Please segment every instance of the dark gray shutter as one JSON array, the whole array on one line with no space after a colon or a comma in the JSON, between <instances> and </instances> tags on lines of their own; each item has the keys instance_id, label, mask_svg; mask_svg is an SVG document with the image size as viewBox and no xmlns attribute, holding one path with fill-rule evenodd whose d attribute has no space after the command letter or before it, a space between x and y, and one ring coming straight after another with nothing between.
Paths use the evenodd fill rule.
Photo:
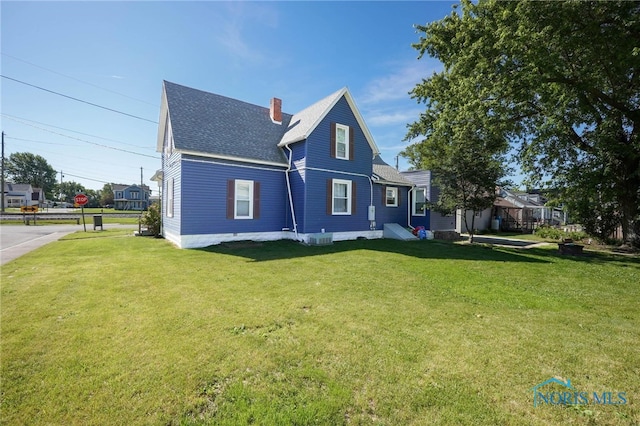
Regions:
<instances>
[{"instance_id":1,"label":"dark gray shutter","mask_svg":"<svg viewBox=\"0 0 640 426\"><path fill-rule=\"evenodd\" d=\"M253 219L259 219L260 213L260 182L256 181L254 181L253 186Z\"/></svg>"},{"instance_id":2,"label":"dark gray shutter","mask_svg":"<svg viewBox=\"0 0 640 426\"><path fill-rule=\"evenodd\" d=\"M354 160L355 147L354 144L354 127L350 126L349 127L349 141L348 148L349 154L348 154L350 162Z\"/></svg>"},{"instance_id":3,"label":"dark gray shutter","mask_svg":"<svg viewBox=\"0 0 640 426\"><path fill-rule=\"evenodd\" d=\"M351 214L354 215L356 214L356 207L357 203L356 202L356 182L354 181L352 181L352 189L351 210Z\"/></svg>"},{"instance_id":4,"label":"dark gray shutter","mask_svg":"<svg viewBox=\"0 0 640 426\"><path fill-rule=\"evenodd\" d=\"M326 190L326 214L328 215L332 215L332 194L333 186L332 179L327 179Z\"/></svg>"},{"instance_id":5,"label":"dark gray shutter","mask_svg":"<svg viewBox=\"0 0 640 426\"><path fill-rule=\"evenodd\" d=\"M331 121L330 126L330 154L331 158L336 158L336 123Z\"/></svg>"},{"instance_id":6,"label":"dark gray shutter","mask_svg":"<svg viewBox=\"0 0 640 426\"><path fill-rule=\"evenodd\" d=\"M227 205L226 207L227 219L234 219L235 187L235 180L228 180L227 185Z\"/></svg>"}]
</instances>

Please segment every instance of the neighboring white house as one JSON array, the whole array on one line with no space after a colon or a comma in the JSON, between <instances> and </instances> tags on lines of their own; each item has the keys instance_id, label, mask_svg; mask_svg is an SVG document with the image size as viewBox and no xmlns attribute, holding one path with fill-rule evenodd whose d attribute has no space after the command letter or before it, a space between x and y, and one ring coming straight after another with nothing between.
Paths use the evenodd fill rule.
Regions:
<instances>
[{"instance_id":1,"label":"neighboring white house","mask_svg":"<svg viewBox=\"0 0 640 426\"><path fill-rule=\"evenodd\" d=\"M19 208L23 206L40 206L40 198L43 197L41 189L34 190L34 188L29 184L18 184L10 182L5 182L4 187L4 197L5 207L14 207Z\"/></svg>"},{"instance_id":2,"label":"neighboring white house","mask_svg":"<svg viewBox=\"0 0 640 426\"><path fill-rule=\"evenodd\" d=\"M461 233L468 233L471 227L476 231L480 231L489 229L491 225L493 207L491 207L482 211L475 213L475 219L473 211L466 211L466 225L464 219L463 212L460 208L456 212L456 232Z\"/></svg>"}]
</instances>

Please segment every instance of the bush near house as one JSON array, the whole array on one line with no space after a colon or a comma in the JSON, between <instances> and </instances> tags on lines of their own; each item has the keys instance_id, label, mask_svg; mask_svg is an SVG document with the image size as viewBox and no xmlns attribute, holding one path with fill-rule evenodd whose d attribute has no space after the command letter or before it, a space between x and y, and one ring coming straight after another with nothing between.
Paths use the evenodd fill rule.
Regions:
<instances>
[{"instance_id":1,"label":"bush near house","mask_svg":"<svg viewBox=\"0 0 640 426\"><path fill-rule=\"evenodd\" d=\"M149 232L151 232L155 236L159 236L161 227L161 217L160 208L158 203L152 203L149 207L143 214L141 220L142 225L146 226Z\"/></svg>"},{"instance_id":2,"label":"bush near house","mask_svg":"<svg viewBox=\"0 0 640 426\"><path fill-rule=\"evenodd\" d=\"M536 229L535 228L534 234L539 237L545 239L560 240L567 239L571 239L577 242L589 238L589 236L587 233L580 231L574 231L566 232L558 228L547 225L543 225Z\"/></svg>"}]
</instances>

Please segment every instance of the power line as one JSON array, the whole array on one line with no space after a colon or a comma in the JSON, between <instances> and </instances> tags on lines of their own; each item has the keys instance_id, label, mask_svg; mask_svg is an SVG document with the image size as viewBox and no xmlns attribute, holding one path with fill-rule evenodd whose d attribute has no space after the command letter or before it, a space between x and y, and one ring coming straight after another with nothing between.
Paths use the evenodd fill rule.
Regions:
<instances>
[{"instance_id":1,"label":"power line","mask_svg":"<svg viewBox=\"0 0 640 426\"><path fill-rule=\"evenodd\" d=\"M0 52L1 55L5 56L32 66L38 68L42 69L47 71L64 77L99 89L140 102L156 107L157 105L125 94L102 87L89 82L84 81L79 79L50 69L30 62L2 52Z\"/></svg>"},{"instance_id":2,"label":"power line","mask_svg":"<svg viewBox=\"0 0 640 426\"><path fill-rule=\"evenodd\" d=\"M12 117L6 117L20 123L31 127L58 135L64 137L97 146L118 151L125 152L131 154L147 157L155 159L159 159L159 157L127 150L93 142L83 139L57 132L29 123L20 120ZM7 116L4 114L0 114L0 115Z\"/></svg>"},{"instance_id":3,"label":"power line","mask_svg":"<svg viewBox=\"0 0 640 426\"><path fill-rule=\"evenodd\" d=\"M57 92L13 78L4 75L0 75L0 77L19 83L25 85L50 93L70 99L83 103L106 110L141 120L156 124L158 124L158 122L124 112L83 100L67 95Z\"/></svg>"},{"instance_id":4,"label":"power line","mask_svg":"<svg viewBox=\"0 0 640 426\"><path fill-rule=\"evenodd\" d=\"M64 176L70 176L87 180L107 184L112 182L110 182L104 181L96 179L80 176L76 175L66 172L64 172Z\"/></svg>"},{"instance_id":5,"label":"power line","mask_svg":"<svg viewBox=\"0 0 640 426\"><path fill-rule=\"evenodd\" d=\"M77 147L82 145L72 144L63 144L55 142L38 141L36 140L22 138L12 137L6 136L6 139L36 143L43 144L60 146L64 146Z\"/></svg>"},{"instance_id":6,"label":"power line","mask_svg":"<svg viewBox=\"0 0 640 426\"><path fill-rule=\"evenodd\" d=\"M15 116L2 112L0 115L7 117L5 118L20 120L45 126L67 131L70 132L99 139L117 143L120 144L142 149L155 149L153 148L145 147L116 140L95 135L81 132L74 130L45 123L34 120L24 118Z\"/></svg>"}]
</instances>

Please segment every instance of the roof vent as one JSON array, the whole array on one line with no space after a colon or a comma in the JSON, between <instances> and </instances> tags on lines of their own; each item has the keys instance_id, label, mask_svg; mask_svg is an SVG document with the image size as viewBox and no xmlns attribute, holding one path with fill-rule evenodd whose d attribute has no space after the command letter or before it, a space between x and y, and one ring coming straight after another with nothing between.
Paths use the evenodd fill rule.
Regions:
<instances>
[{"instance_id":1,"label":"roof vent","mask_svg":"<svg viewBox=\"0 0 640 426\"><path fill-rule=\"evenodd\" d=\"M270 106L270 117L273 122L278 124L282 124L282 109L281 111L282 100L275 97L271 99Z\"/></svg>"}]
</instances>

